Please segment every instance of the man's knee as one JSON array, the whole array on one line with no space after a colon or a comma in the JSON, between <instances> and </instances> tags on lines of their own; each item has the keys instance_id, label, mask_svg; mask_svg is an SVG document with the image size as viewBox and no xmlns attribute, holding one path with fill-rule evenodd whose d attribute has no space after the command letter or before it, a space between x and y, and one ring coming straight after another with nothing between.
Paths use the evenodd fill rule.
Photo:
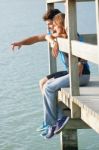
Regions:
<instances>
[{"instance_id":1,"label":"man's knee","mask_svg":"<svg viewBox=\"0 0 99 150\"><path fill-rule=\"evenodd\" d=\"M42 87L43 87L43 86L46 82L48 80L47 77L45 77L39 81L39 86Z\"/></svg>"}]
</instances>

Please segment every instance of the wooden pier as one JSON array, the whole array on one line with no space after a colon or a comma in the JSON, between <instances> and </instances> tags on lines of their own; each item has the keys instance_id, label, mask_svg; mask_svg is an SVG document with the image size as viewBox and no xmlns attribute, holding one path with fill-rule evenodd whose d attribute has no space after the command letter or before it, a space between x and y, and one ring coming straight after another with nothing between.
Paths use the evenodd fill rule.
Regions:
<instances>
[{"instance_id":1,"label":"wooden pier","mask_svg":"<svg viewBox=\"0 0 99 150\"><path fill-rule=\"evenodd\" d=\"M69 121L64 129L62 134L61 135L62 140L61 140L62 145L61 145L63 150L76 150L78 149L77 134L77 129L85 129L90 128L94 129L98 134L99 132L99 97L99 77L95 77L91 79L89 85L86 87L80 87L80 96L71 96L69 92L69 88L60 89L62 90L60 91L59 92L59 100L63 102L70 110L70 117L71 117L70 121ZM70 143L70 140L73 136L73 139L75 134L77 136L72 144L72 140ZM66 131L69 131L70 133L70 135L68 139L65 134L67 134ZM75 133L71 134L73 129L74 131L75 129ZM71 147L72 145L72 149Z\"/></svg>"},{"instance_id":2,"label":"wooden pier","mask_svg":"<svg viewBox=\"0 0 99 150\"><path fill-rule=\"evenodd\" d=\"M66 111L65 112L69 115L71 119L70 120L67 124L64 129L61 133L61 150L78 150L77 131L77 129L84 129L91 128L97 132L98 134L99 132L99 77L91 77L89 85L86 87L79 87L77 60L77 56L78 57L85 59L94 63L99 64L99 0L95 0L96 8L96 17L97 33L95 34L87 34L82 35L84 38L84 43L77 41L77 21L76 6L76 2L80 2L82 3L87 1L89 3L94 0L46 0L46 3L47 9L55 7L54 3L63 3L65 7L66 20L68 28L68 39L58 38L59 48L60 50L65 52L68 53L69 57L69 62L70 82L70 88L66 88L62 89L58 92L58 99L64 103L66 107ZM49 69L50 73L52 73L57 71L57 66L56 61L51 55L50 50L51 48L49 44Z\"/></svg>"}]
</instances>

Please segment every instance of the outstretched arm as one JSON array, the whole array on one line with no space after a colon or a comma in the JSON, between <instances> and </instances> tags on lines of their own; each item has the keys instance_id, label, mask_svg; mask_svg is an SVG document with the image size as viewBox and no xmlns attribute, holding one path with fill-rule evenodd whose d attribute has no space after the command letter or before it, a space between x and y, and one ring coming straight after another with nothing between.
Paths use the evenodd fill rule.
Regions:
<instances>
[{"instance_id":1,"label":"outstretched arm","mask_svg":"<svg viewBox=\"0 0 99 150\"><path fill-rule=\"evenodd\" d=\"M12 43L12 45L11 43L12 47L13 51L15 47L18 47L19 50L22 46L23 45L29 45L39 42L47 40L45 38L46 34L42 34L40 35L36 35L28 38L21 41Z\"/></svg>"}]
</instances>

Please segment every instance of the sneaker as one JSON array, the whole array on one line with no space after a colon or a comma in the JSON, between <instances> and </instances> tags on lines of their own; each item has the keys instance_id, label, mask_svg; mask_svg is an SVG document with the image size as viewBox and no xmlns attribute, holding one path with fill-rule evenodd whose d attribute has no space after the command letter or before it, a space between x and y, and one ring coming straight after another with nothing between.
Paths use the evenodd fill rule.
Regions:
<instances>
[{"instance_id":1,"label":"sneaker","mask_svg":"<svg viewBox=\"0 0 99 150\"><path fill-rule=\"evenodd\" d=\"M40 135L43 137L47 135L49 126L47 127L46 128L46 129L42 131Z\"/></svg>"},{"instance_id":2,"label":"sneaker","mask_svg":"<svg viewBox=\"0 0 99 150\"><path fill-rule=\"evenodd\" d=\"M43 125L42 124L39 128L38 127L36 131L40 132L43 131L47 129L47 125L44 125L44 122Z\"/></svg>"},{"instance_id":3,"label":"sneaker","mask_svg":"<svg viewBox=\"0 0 99 150\"><path fill-rule=\"evenodd\" d=\"M68 122L69 118L68 116L64 116L64 117L61 118L63 119L58 120L56 124L56 128L55 129L54 134L56 134L60 133L66 124Z\"/></svg>"},{"instance_id":4,"label":"sneaker","mask_svg":"<svg viewBox=\"0 0 99 150\"><path fill-rule=\"evenodd\" d=\"M54 135L54 133L56 126L49 126L47 133L45 137L47 139L49 139L53 137Z\"/></svg>"}]
</instances>

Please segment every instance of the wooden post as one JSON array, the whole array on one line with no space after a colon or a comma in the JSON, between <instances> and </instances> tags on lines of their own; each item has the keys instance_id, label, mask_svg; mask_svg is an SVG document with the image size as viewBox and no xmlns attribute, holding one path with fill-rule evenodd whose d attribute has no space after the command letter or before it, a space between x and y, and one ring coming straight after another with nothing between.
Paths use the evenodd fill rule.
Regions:
<instances>
[{"instance_id":1,"label":"wooden post","mask_svg":"<svg viewBox=\"0 0 99 150\"><path fill-rule=\"evenodd\" d=\"M99 0L95 0L96 2L96 21L97 33L97 44L99 48ZM99 71L99 63L98 65L98 73ZM98 51L98 55L99 57L99 53Z\"/></svg>"},{"instance_id":2,"label":"wooden post","mask_svg":"<svg viewBox=\"0 0 99 150\"><path fill-rule=\"evenodd\" d=\"M77 57L73 56L72 53L71 40L76 40L77 38L77 23L76 19L77 21L76 14L76 0L66 0L66 21L68 33L69 50L69 66L70 82L70 95L77 96L75 95L79 95L79 84L78 69L78 61Z\"/></svg>"},{"instance_id":3,"label":"wooden post","mask_svg":"<svg viewBox=\"0 0 99 150\"><path fill-rule=\"evenodd\" d=\"M61 150L78 150L77 135L77 129L89 129L90 127L84 122L80 119L70 119L66 125L64 129L64 132L61 133Z\"/></svg>"},{"instance_id":4,"label":"wooden post","mask_svg":"<svg viewBox=\"0 0 99 150\"><path fill-rule=\"evenodd\" d=\"M52 52L52 49L49 43L48 45L48 60L49 64L48 62L49 66L49 72L50 74L56 72L57 71L57 67L56 60L53 56L52 58L51 50ZM49 9L53 9L54 7L54 3L47 3L47 11Z\"/></svg>"},{"instance_id":5,"label":"wooden post","mask_svg":"<svg viewBox=\"0 0 99 150\"><path fill-rule=\"evenodd\" d=\"M72 53L71 40L76 40L77 38L77 28L76 21L77 23L76 18L76 0L66 0L66 4L65 2L66 8L66 16L65 27L67 23L68 39L68 44L69 48L68 46L69 52L69 66L70 82L70 95L72 96L79 95L79 85L78 68L78 61L77 57L73 56ZM61 135L61 149L64 150L78 150L78 144L77 133L77 129L64 129Z\"/></svg>"},{"instance_id":6,"label":"wooden post","mask_svg":"<svg viewBox=\"0 0 99 150\"><path fill-rule=\"evenodd\" d=\"M81 108L71 100L71 105L70 103L71 107L71 118L81 118Z\"/></svg>"},{"instance_id":7,"label":"wooden post","mask_svg":"<svg viewBox=\"0 0 99 150\"><path fill-rule=\"evenodd\" d=\"M99 0L95 0L96 2L96 20L97 32L97 43L99 46Z\"/></svg>"},{"instance_id":8,"label":"wooden post","mask_svg":"<svg viewBox=\"0 0 99 150\"><path fill-rule=\"evenodd\" d=\"M76 129L72 129L68 130L70 129L65 129L64 132L61 133L61 150L78 150L78 144L76 138L77 140L77 130ZM63 142L64 141L66 142Z\"/></svg>"}]
</instances>

